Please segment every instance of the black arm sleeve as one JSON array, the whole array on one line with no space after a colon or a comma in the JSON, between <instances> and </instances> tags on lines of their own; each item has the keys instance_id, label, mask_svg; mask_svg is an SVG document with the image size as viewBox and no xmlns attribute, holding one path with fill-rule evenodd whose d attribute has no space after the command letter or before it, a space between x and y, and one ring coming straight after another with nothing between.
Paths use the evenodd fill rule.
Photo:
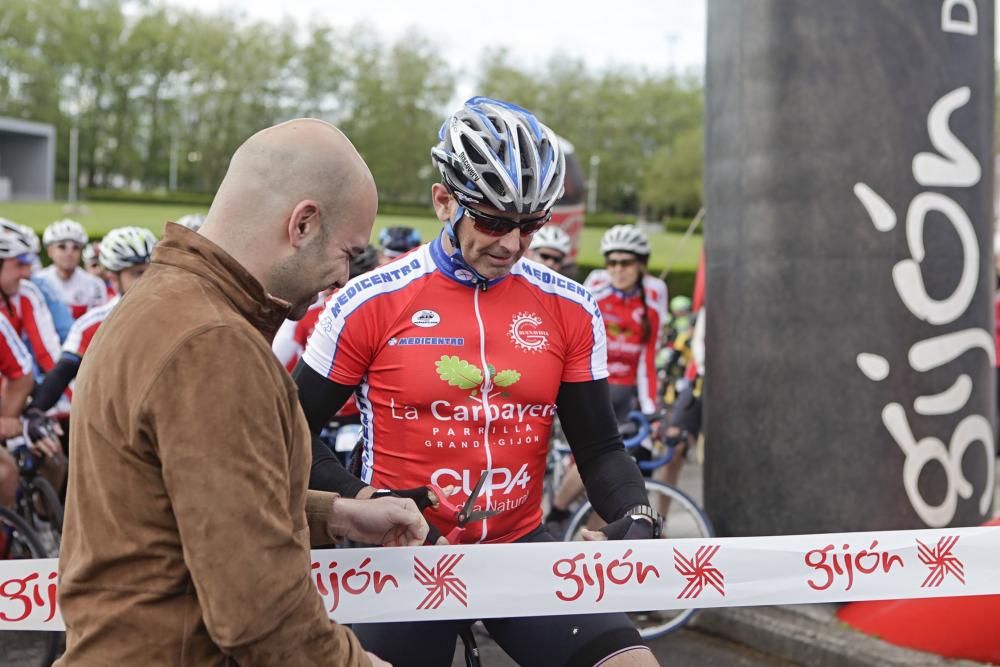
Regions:
<instances>
[{"instance_id":1,"label":"black arm sleeve","mask_svg":"<svg viewBox=\"0 0 1000 667\"><path fill-rule=\"evenodd\" d=\"M319 439L319 434L332 417L352 395L354 387L336 383L321 375L300 360L293 372L293 378L296 382L301 406L307 419L312 437L312 462L309 484L310 489L336 492L345 497L353 498L365 487L365 483L347 471L330 449Z\"/></svg>"},{"instance_id":2,"label":"black arm sleeve","mask_svg":"<svg viewBox=\"0 0 1000 667\"><path fill-rule=\"evenodd\" d=\"M622 517L630 509L636 506L649 504L644 483L636 463L624 449L611 404L607 381L602 379L583 383L562 383L556 401L559 416L591 503L601 517L609 523Z\"/></svg>"},{"instance_id":3,"label":"black arm sleeve","mask_svg":"<svg viewBox=\"0 0 1000 667\"><path fill-rule=\"evenodd\" d=\"M64 353L53 368L46 376L42 383L38 384L33 392L31 406L46 412L54 406L72 381L77 375L81 361L80 356Z\"/></svg>"}]
</instances>

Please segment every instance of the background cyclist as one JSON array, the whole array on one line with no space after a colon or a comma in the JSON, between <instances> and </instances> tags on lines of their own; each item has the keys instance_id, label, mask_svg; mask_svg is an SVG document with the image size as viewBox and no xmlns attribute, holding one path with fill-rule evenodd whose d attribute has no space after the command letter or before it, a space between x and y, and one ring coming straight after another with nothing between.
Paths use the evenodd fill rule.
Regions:
<instances>
[{"instance_id":1,"label":"background cyclist","mask_svg":"<svg viewBox=\"0 0 1000 667\"><path fill-rule=\"evenodd\" d=\"M379 235L379 249L378 266L383 265L419 246L421 242L421 236L416 229L406 226L395 226L382 229Z\"/></svg>"},{"instance_id":2,"label":"background cyclist","mask_svg":"<svg viewBox=\"0 0 1000 667\"><path fill-rule=\"evenodd\" d=\"M651 417L657 412L659 395L655 360L660 346L662 325L666 315L667 289L664 282L648 274L646 270L651 251L648 239L641 229L633 225L616 225L605 233L601 241L601 251L605 259L605 269L592 272L585 281L585 286L591 289L599 305L607 332L609 382L613 407L617 421L624 424L630 411L637 408L644 414ZM584 490L576 468L570 468L556 494L547 522L557 523L568 517L568 507ZM640 456L648 456L649 450L644 448L634 452Z\"/></svg>"},{"instance_id":3,"label":"background cyclist","mask_svg":"<svg viewBox=\"0 0 1000 667\"><path fill-rule=\"evenodd\" d=\"M571 240L567 233L557 226L550 224L544 227L534 234L525 256L529 259L539 262L556 272L563 273L565 262L571 247Z\"/></svg>"},{"instance_id":4,"label":"background cyclist","mask_svg":"<svg viewBox=\"0 0 1000 667\"><path fill-rule=\"evenodd\" d=\"M59 359L54 368L34 391L31 407L47 411L55 405L77 374L84 355L98 329L118 303L120 299L142 276L147 270L156 238L149 229L137 227L122 227L110 231L101 242L100 262L109 277L117 295L105 304L89 311L75 321L63 346Z\"/></svg>"},{"instance_id":5,"label":"background cyclist","mask_svg":"<svg viewBox=\"0 0 1000 667\"><path fill-rule=\"evenodd\" d=\"M602 324L595 300L583 287L534 263L520 261L534 233L543 226L562 190L564 159L554 134L523 108L487 98L473 98L443 124L432 156L442 180L432 187L432 201L444 229L439 237L405 257L349 282L325 309L295 373L300 399L314 435L356 389L364 416L363 482L350 476L322 446L314 448L312 486L368 498L381 487L428 504L426 484L457 484L455 503L463 503L478 479L485 479L482 506L500 513L469 525L454 538L461 542L533 542L554 540L541 526L541 494L553 405L563 417L563 426L596 509L610 523L603 533L588 533L589 538L653 538L656 524L637 467L623 449L609 400ZM652 665L657 663L623 613L483 620L492 637L520 664ZM429 623L358 624L353 627L365 646L398 666L450 664L458 631L472 620ZM454 516L436 507L427 516L444 534L457 527Z\"/></svg>"},{"instance_id":6,"label":"background cyclist","mask_svg":"<svg viewBox=\"0 0 1000 667\"><path fill-rule=\"evenodd\" d=\"M90 274L80 266L82 251L89 239L86 230L80 223L70 219L64 219L51 224L44 230L42 240L53 263L47 267L38 272L38 276L48 282L58 295L60 299L70 310L72 317L76 319L89 309L104 304L107 298L106 288L102 280Z\"/></svg>"},{"instance_id":7,"label":"background cyclist","mask_svg":"<svg viewBox=\"0 0 1000 667\"><path fill-rule=\"evenodd\" d=\"M24 272L23 266L30 266L31 245L25 235L16 230L16 224L0 224L0 287L4 288L4 301L7 306L0 315L0 374L3 380L3 399L0 403L0 441L22 435L23 425L19 418L34 385L32 356L10 318L17 313L9 308L8 291L16 294ZM40 470L44 477L58 489L64 476L65 466L60 445L46 438L32 444L33 452L44 455ZM10 506L14 504L19 478L17 463L4 445L0 445L0 505Z\"/></svg>"}]
</instances>

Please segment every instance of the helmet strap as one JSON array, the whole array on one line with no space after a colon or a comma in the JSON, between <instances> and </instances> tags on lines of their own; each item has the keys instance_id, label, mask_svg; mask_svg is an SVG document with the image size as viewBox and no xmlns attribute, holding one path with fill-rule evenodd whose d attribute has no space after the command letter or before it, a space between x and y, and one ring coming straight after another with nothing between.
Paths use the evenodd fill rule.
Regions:
<instances>
[{"instance_id":1,"label":"helmet strap","mask_svg":"<svg viewBox=\"0 0 1000 667\"><path fill-rule=\"evenodd\" d=\"M473 275L475 285L484 286L488 284L488 279L477 272L465 259L462 253L459 241L457 237L457 227L459 223L465 215L465 207L459 204L455 215L445 223L445 230L448 236L452 246L452 251L450 255L451 260L460 267L468 271Z\"/></svg>"}]
</instances>

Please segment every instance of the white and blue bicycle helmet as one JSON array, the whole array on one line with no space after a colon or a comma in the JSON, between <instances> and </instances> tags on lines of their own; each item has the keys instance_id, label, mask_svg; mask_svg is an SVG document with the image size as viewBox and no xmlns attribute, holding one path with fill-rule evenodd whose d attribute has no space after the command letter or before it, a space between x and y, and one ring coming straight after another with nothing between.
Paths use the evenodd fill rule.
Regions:
<instances>
[{"instance_id":1,"label":"white and blue bicycle helmet","mask_svg":"<svg viewBox=\"0 0 1000 667\"><path fill-rule=\"evenodd\" d=\"M117 273L127 268L149 263L153 249L157 241L156 237L149 229L131 226L114 229L108 232L100 242L99 257L101 265L109 271Z\"/></svg>"},{"instance_id":2,"label":"white and blue bicycle helmet","mask_svg":"<svg viewBox=\"0 0 1000 667\"><path fill-rule=\"evenodd\" d=\"M526 109L510 103L485 97L473 97L459 110L446 120L439 130L439 144L432 149L432 160L440 171L443 182L463 205L486 204L504 212L522 215L548 211L562 194L565 174L565 157L557 135Z\"/></svg>"}]
</instances>

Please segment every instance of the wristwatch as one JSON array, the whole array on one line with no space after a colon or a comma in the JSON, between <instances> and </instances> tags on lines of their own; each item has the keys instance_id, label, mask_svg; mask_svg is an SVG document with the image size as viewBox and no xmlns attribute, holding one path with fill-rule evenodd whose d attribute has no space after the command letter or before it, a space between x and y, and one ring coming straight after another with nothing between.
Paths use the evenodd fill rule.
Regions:
<instances>
[{"instance_id":1,"label":"wristwatch","mask_svg":"<svg viewBox=\"0 0 1000 667\"><path fill-rule=\"evenodd\" d=\"M653 527L653 537L656 538L660 537L662 522L661 518L649 505L638 505L628 510L625 514L634 520L644 520L650 522Z\"/></svg>"}]
</instances>

